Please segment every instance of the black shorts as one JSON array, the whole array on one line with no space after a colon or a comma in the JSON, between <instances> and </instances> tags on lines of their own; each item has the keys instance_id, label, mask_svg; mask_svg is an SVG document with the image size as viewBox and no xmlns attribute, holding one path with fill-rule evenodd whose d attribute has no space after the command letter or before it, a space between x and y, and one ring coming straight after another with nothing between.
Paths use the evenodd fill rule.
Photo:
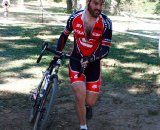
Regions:
<instances>
[{"instance_id":1,"label":"black shorts","mask_svg":"<svg viewBox=\"0 0 160 130\"><path fill-rule=\"evenodd\" d=\"M96 62L88 63L88 64L85 70L84 74L83 74L79 77L77 76L81 69L81 63L77 61L70 59L69 68L69 74L71 82L72 83L81 81L86 82L86 89L89 91L95 92L99 92L100 91L101 77L101 69L100 60L94 61Z\"/></svg>"}]
</instances>

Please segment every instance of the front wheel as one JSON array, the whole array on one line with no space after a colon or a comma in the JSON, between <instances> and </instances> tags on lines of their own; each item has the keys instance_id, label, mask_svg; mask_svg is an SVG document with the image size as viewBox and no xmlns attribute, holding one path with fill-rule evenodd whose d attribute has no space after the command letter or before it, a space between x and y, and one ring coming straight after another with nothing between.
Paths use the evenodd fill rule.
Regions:
<instances>
[{"instance_id":1,"label":"front wheel","mask_svg":"<svg viewBox=\"0 0 160 130\"><path fill-rule=\"evenodd\" d=\"M47 122L50 114L53 108L53 106L55 102L55 98L58 87L58 82L57 78L53 78L53 83L50 83L48 87L47 88L46 94L44 96L41 103L40 108L37 115L34 126L33 130L45 130L46 126L47 126Z\"/></svg>"},{"instance_id":2,"label":"front wheel","mask_svg":"<svg viewBox=\"0 0 160 130\"><path fill-rule=\"evenodd\" d=\"M47 82L45 80L44 81L45 77L43 77L40 82L37 89L35 89L31 91L31 97L30 98L32 103L32 107L30 112L29 121L31 124L34 124L35 120L37 116L40 104L41 103L40 92L43 88Z\"/></svg>"}]
</instances>

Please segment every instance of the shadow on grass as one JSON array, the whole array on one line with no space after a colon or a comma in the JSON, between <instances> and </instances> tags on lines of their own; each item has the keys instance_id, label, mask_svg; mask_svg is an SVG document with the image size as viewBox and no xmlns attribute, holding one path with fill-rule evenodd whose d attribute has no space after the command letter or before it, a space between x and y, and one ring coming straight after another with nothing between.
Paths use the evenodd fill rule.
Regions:
<instances>
[{"instance_id":1,"label":"shadow on grass","mask_svg":"<svg viewBox=\"0 0 160 130\"><path fill-rule=\"evenodd\" d=\"M0 71L0 73L4 74L2 79L1 77L0 82L4 84L6 82L5 80L5 76L7 77L11 77L12 73L16 73L17 77L20 78L29 78L34 77L33 74L25 73L23 71L28 70L36 66L36 61L40 52L41 46L45 40L46 41L51 45L56 43L58 38L54 38L54 34L55 35L60 35L62 31L65 28L62 26L47 26L49 25L33 26L31 24L31 28L28 26L0 26L1 29L2 27L2 30L0 30L0 35L2 38L2 40L0 40L0 49L1 49L0 53L0 57L2 62L1 64L2 68ZM46 67L49 63L49 62L52 58L53 54L49 53L50 54L46 53L41 64L37 65L41 67L43 66ZM5 65L10 63L11 61L12 65L14 61L15 63L15 64L7 68L3 69ZM70 50L70 46L71 46L69 39L66 48L66 50ZM48 38L50 39L45 38L43 39L38 37L47 37L48 35L53 36L53 38ZM21 65L16 64L19 61L25 62L20 64ZM66 67L67 62L63 62L63 63ZM61 72L64 73L66 72Z\"/></svg>"},{"instance_id":2,"label":"shadow on grass","mask_svg":"<svg viewBox=\"0 0 160 130\"><path fill-rule=\"evenodd\" d=\"M113 44L109 55L107 59L111 59L116 61L117 62L112 64L108 62L108 63L112 65L107 67L103 66L107 69L103 69L106 71L103 71L103 75L105 78L106 82L112 86L118 87L119 86L124 87L128 86L128 87L133 85L136 84L142 84L144 83L150 85L148 84L153 84L160 80L159 77L160 73L158 68L159 68L160 59L158 56L158 40L140 37L135 36L126 34L116 34L114 35L113 36Z\"/></svg>"},{"instance_id":3,"label":"shadow on grass","mask_svg":"<svg viewBox=\"0 0 160 130\"><path fill-rule=\"evenodd\" d=\"M46 31L49 32L49 35L59 35L63 29L63 27L61 26L45 26L30 28L24 28L20 26L9 26L7 27L1 26L2 30L0 30L1 37L5 38L4 39L3 42L1 39L0 48L1 48L0 55L2 58L3 63L1 63L1 66L6 63L10 61L26 59L31 59L36 60L36 58L39 53L39 51L43 42L44 41L36 36L41 35L41 36L46 35ZM141 37L134 36L126 34L114 34L113 37L113 44L109 55L107 59L112 59L116 60L122 64L145 64L149 66L158 66L160 62L160 60L157 56L158 41L154 39L148 39ZM112 72L108 72L103 75L112 75L111 74L111 73L116 74L115 79L109 78L111 83L112 82L118 84L119 84L118 80L115 80L121 77L128 79L127 83L128 82L132 81L132 83L135 82L142 82L147 79L143 78L145 79L133 79L130 75L134 74L132 73L138 72L145 73L147 68L143 68L127 67L123 68L119 67L115 67ZM13 66L13 67L9 69L1 70L1 73L10 72L16 72L21 73L22 70L28 69L34 66L32 62L31 63L23 64L21 67L17 66ZM152 78L156 75L154 74L150 74L150 78L154 83L155 78ZM46 66L49 59L48 57L47 60L43 62L44 63L40 66ZM65 75L65 71L62 71L63 75L67 76L67 71ZM152 51L148 53L142 52L145 51L149 51L152 50ZM125 80L121 80L122 84L124 82L126 82ZM70 47L66 46L66 47L68 51ZM107 76L106 81L109 77ZM18 36L20 38L15 38ZM118 46L122 46L123 47L118 47ZM115 73L118 72L118 74ZM19 74L22 75L24 74Z\"/></svg>"}]
</instances>

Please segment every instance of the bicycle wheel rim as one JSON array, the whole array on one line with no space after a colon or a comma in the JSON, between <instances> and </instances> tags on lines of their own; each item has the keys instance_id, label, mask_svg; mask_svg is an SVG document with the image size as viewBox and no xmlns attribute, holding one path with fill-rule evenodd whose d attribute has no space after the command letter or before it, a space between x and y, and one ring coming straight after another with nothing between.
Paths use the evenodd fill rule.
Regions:
<instances>
[{"instance_id":1,"label":"bicycle wheel rim","mask_svg":"<svg viewBox=\"0 0 160 130\"><path fill-rule=\"evenodd\" d=\"M50 94L47 94L51 96L49 97L46 109L46 115L45 113L44 117L42 124L42 128L41 126L42 129L40 130L44 130L46 128L47 124L47 122L51 113L53 109L53 107L55 103L56 94L58 87L57 78L55 78L53 79L53 83L51 83L51 85Z\"/></svg>"},{"instance_id":2,"label":"bicycle wheel rim","mask_svg":"<svg viewBox=\"0 0 160 130\"><path fill-rule=\"evenodd\" d=\"M40 107L40 111L37 116L34 127L34 130L45 130L45 127L46 129L48 119L53 107L55 99L56 92L58 87L57 80L58 79L54 79L54 83L50 84L47 88L48 88L47 92L44 96L43 101L42 99L42 103ZM44 111L42 110L45 109Z\"/></svg>"},{"instance_id":3,"label":"bicycle wheel rim","mask_svg":"<svg viewBox=\"0 0 160 130\"><path fill-rule=\"evenodd\" d=\"M41 89L43 88L45 80L44 82L44 76L43 76L37 88L37 95L36 99L32 105L31 111L30 112L29 121L32 125L34 123L36 118L37 118L38 112L38 108L41 101L38 99L40 99L39 94Z\"/></svg>"}]
</instances>

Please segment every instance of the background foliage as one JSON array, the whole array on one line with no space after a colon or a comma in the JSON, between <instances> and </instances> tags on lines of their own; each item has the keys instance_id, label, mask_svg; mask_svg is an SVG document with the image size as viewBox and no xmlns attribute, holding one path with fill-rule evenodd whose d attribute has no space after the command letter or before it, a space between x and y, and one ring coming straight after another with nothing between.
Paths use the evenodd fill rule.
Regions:
<instances>
[{"instance_id":1,"label":"background foliage","mask_svg":"<svg viewBox=\"0 0 160 130\"><path fill-rule=\"evenodd\" d=\"M160 12L160 4L159 0L105 0L105 10L110 13L112 14L116 14L120 12L121 11L130 11L134 13L146 13L155 14L153 13L159 14ZM74 8L76 8L74 3L77 3L77 0L66 0L67 5L68 9L68 13L69 12ZM55 2L60 0L54 0ZM85 3L85 0L84 1Z\"/></svg>"}]
</instances>

